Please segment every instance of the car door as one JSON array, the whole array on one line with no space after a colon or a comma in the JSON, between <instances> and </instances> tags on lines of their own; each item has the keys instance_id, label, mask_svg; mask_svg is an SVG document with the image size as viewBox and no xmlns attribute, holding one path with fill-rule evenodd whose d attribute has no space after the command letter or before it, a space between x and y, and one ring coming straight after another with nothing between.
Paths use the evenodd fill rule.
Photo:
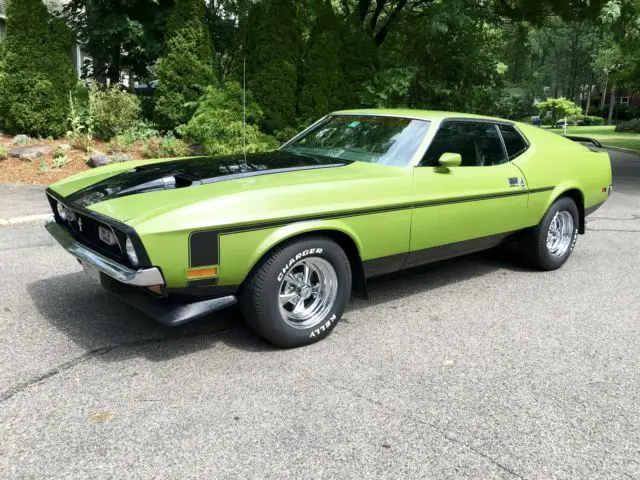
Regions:
<instances>
[{"instance_id":1,"label":"car door","mask_svg":"<svg viewBox=\"0 0 640 480\"><path fill-rule=\"evenodd\" d=\"M498 124L485 121L455 120L442 123L422 161L414 170L412 224L411 228L410 251L407 261L408 266L434 261L491 247L497 244L510 233L525 227L528 196L526 182L519 168L510 162ZM443 153L459 153L463 160L459 167L440 167L438 161Z\"/></svg>"}]
</instances>

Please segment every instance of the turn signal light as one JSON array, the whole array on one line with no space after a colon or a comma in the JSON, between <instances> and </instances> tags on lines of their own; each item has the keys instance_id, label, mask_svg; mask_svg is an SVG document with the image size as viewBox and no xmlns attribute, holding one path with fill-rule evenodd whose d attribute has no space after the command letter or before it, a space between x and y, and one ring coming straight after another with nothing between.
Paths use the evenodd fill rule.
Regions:
<instances>
[{"instance_id":1,"label":"turn signal light","mask_svg":"<svg viewBox=\"0 0 640 480\"><path fill-rule=\"evenodd\" d=\"M187 279L199 279L206 278L217 277L218 273L218 266L211 266L213 267L208 267L191 269L187 270Z\"/></svg>"}]
</instances>

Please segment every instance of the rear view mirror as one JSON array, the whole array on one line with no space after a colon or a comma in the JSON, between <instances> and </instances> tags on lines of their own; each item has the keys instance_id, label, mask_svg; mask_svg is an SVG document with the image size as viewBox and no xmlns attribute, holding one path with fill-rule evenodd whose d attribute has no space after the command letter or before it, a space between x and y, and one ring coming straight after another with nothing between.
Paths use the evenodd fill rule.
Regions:
<instances>
[{"instance_id":1,"label":"rear view mirror","mask_svg":"<svg viewBox=\"0 0 640 480\"><path fill-rule=\"evenodd\" d=\"M450 168L455 167L459 167L462 162L462 156L457 153L443 153L439 159L439 163L441 171L448 172Z\"/></svg>"}]
</instances>

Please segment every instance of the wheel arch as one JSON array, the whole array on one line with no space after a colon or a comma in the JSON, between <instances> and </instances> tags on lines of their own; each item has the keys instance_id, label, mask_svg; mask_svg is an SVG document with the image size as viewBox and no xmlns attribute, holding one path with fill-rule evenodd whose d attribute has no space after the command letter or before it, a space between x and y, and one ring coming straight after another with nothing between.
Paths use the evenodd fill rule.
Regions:
<instances>
[{"instance_id":1,"label":"wheel arch","mask_svg":"<svg viewBox=\"0 0 640 480\"><path fill-rule=\"evenodd\" d=\"M584 234L586 230L585 211L584 195L581 190L576 187L572 187L564 190L555 197L549 206L561 198L566 197L571 198L577 206L579 214L579 234Z\"/></svg>"},{"instance_id":2,"label":"wheel arch","mask_svg":"<svg viewBox=\"0 0 640 480\"><path fill-rule=\"evenodd\" d=\"M368 294L365 274L361 255L362 247L356 234L345 225L337 224L324 224L319 222L318 224L296 227L292 225L279 229L267 237L259 246L245 280L250 277L253 272L268 254L283 244L308 237L317 236L325 236L339 245L345 253L349 261L352 273L352 292L357 298L368 299Z\"/></svg>"}]
</instances>

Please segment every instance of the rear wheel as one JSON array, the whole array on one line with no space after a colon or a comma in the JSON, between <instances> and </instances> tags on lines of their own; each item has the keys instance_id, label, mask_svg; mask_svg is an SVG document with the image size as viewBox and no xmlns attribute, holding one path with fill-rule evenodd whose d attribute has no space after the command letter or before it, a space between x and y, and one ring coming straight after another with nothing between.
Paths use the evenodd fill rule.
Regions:
<instances>
[{"instance_id":1,"label":"rear wheel","mask_svg":"<svg viewBox=\"0 0 640 480\"><path fill-rule=\"evenodd\" d=\"M525 261L536 267L546 270L552 270L560 268L567 260L573 251L578 236L579 214L577 206L571 198L563 197L554 202L538 225L527 232L520 243L521 251Z\"/></svg>"},{"instance_id":2,"label":"rear wheel","mask_svg":"<svg viewBox=\"0 0 640 480\"><path fill-rule=\"evenodd\" d=\"M349 261L343 250L334 242L324 237L307 237L281 245L268 254L254 270L240 292L240 307L250 327L257 333L278 346L295 347L313 343L327 336L340 320L348 301L351 289L351 273Z\"/></svg>"}]
</instances>

